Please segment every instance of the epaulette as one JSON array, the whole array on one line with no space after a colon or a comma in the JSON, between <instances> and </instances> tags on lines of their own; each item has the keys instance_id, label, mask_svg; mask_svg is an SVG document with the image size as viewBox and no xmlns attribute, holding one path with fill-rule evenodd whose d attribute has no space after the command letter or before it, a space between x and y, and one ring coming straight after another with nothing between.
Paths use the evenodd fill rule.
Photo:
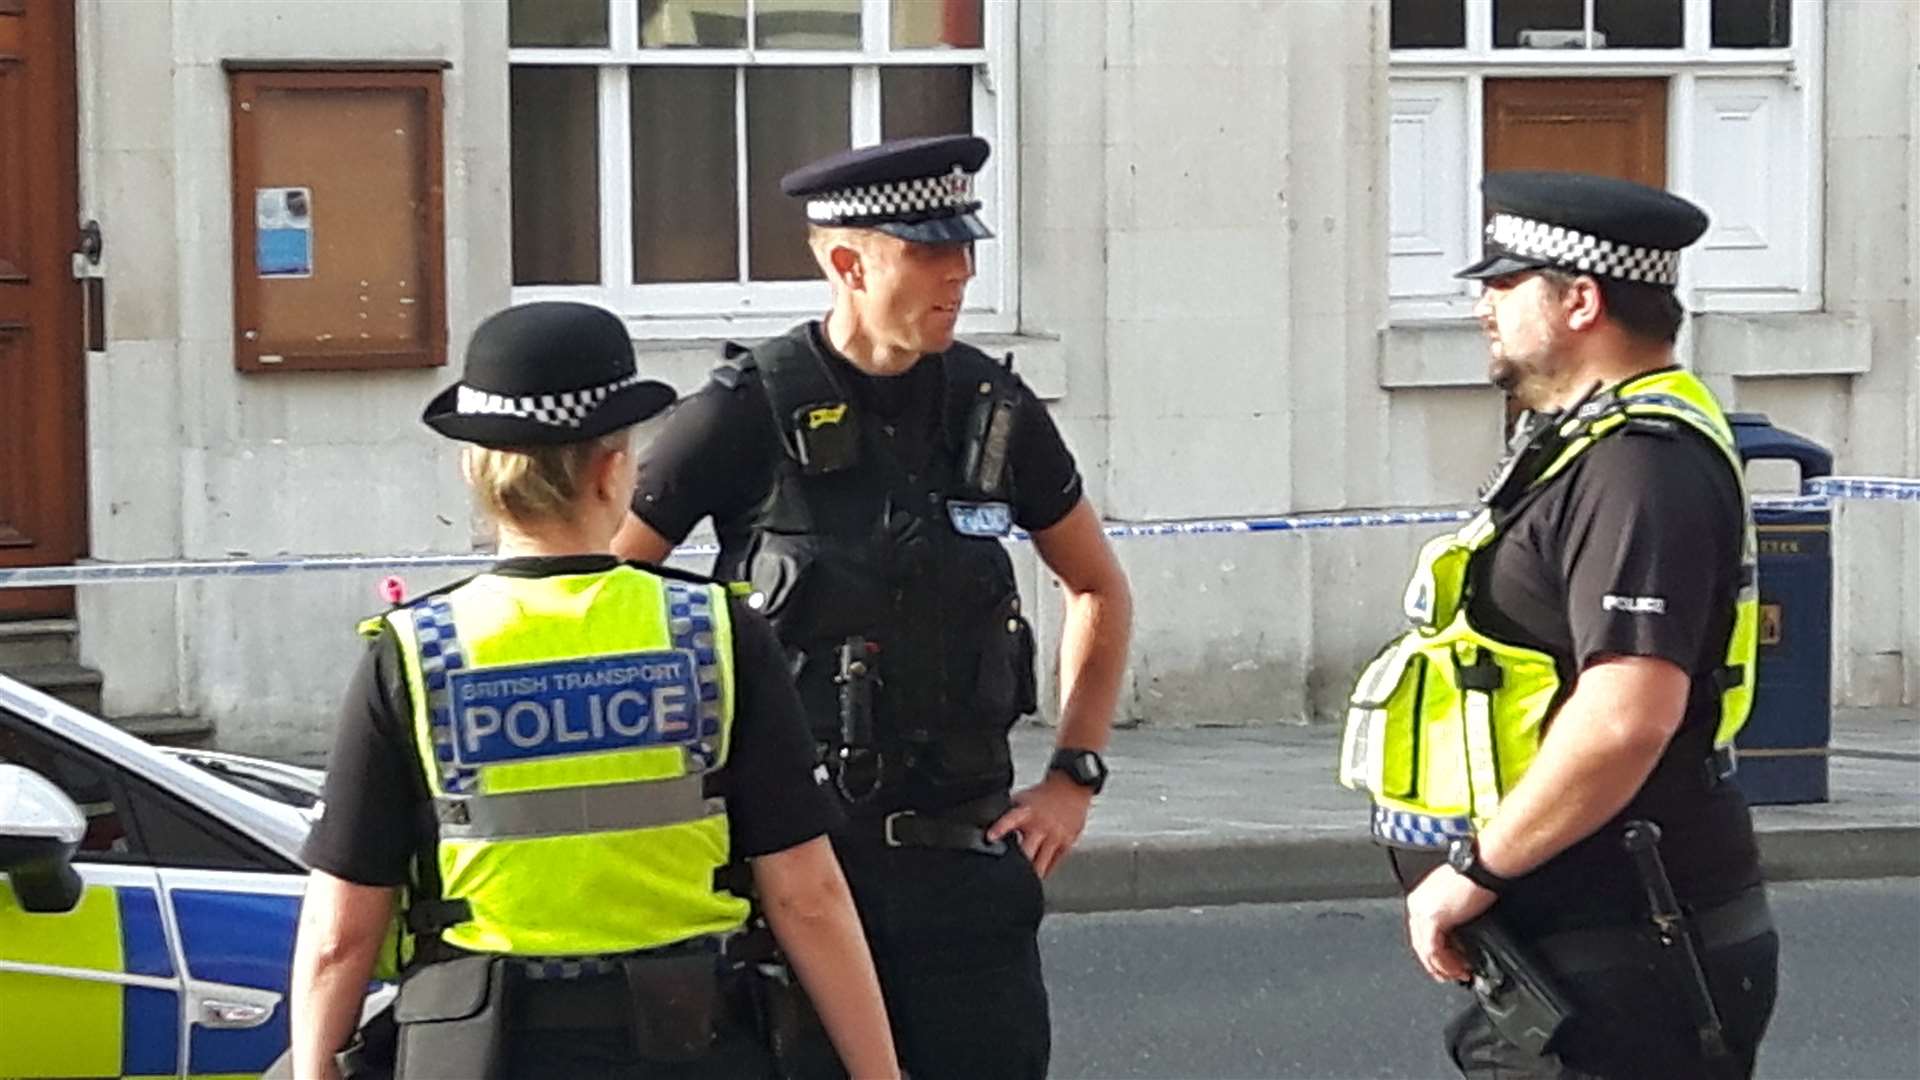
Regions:
<instances>
[{"instance_id":1,"label":"epaulette","mask_svg":"<svg viewBox=\"0 0 1920 1080\"><path fill-rule=\"evenodd\" d=\"M737 388L749 374L757 370L757 362L751 349L732 341L722 343L723 361L710 372L711 381L729 390Z\"/></svg>"},{"instance_id":2,"label":"epaulette","mask_svg":"<svg viewBox=\"0 0 1920 1080\"><path fill-rule=\"evenodd\" d=\"M1629 412L1624 427L1624 431L1651 434L1667 438L1671 438L1681 433L1682 424L1668 417L1640 414Z\"/></svg>"}]
</instances>

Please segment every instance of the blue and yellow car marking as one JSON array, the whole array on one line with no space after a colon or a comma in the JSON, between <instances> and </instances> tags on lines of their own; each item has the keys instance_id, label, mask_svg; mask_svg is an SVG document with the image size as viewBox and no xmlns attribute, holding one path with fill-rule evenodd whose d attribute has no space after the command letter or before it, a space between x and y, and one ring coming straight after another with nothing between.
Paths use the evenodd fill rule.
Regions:
<instances>
[{"instance_id":1,"label":"blue and yellow car marking","mask_svg":"<svg viewBox=\"0 0 1920 1080\"><path fill-rule=\"evenodd\" d=\"M89 883L75 909L54 915L21 911L13 892L0 881L0 1077L190 1077L210 1079L259 1075L289 1044L287 998L291 956L300 896L283 885L261 893L245 890L261 877L183 872L181 878L234 878L218 888L170 888L171 916L187 970L177 970L157 875L146 867L84 866ZM217 1029L182 1014L185 1003L241 996L272 1003L271 1016L253 1027Z\"/></svg>"}]
</instances>

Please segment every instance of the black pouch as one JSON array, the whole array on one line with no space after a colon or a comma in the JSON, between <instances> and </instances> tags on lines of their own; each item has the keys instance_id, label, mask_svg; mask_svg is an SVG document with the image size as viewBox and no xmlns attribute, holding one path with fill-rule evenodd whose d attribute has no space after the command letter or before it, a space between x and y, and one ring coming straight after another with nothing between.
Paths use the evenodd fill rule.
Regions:
<instances>
[{"instance_id":1,"label":"black pouch","mask_svg":"<svg viewBox=\"0 0 1920 1080\"><path fill-rule=\"evenodd\" d=\"M1485 917L1460 927L1455 933L1470 951L1473 966L1472 991L1493 1028L1509 1043L1537 1056L1549 1053L1556 1037L1574 1017L1575 1009L1555 978L1538 956L1491 919Z\"/></svg>"},{"instance_id":2,"label":"black pouch","mask_svg":"<svg viewBox=\"0 0 1920 1080\"><path fill-rule=\"evenodd\" d=\"M846 1075L821 1019L791 969L783 961L754 964L752 983L761 1028L782 1080L818 1080Z\"/></svg>"},{"instance_id":3,"label":"black pouch","mask_svg":"<svg viewBox=\"0 0 1920 1080\"><path fill-rule=\"evenodd\" d=\"M406 1080L441 1077L445 1080L490 1080L504 1072L503 1046L508 1013L507 960L491 956L468 956L429 964L410 973L402 983L394 1007L394 1019L399 1031L394 1076Z\"/></svg>"},{"instance_id":4,"label":"black pouch","mask_svg":"<svg viewBox=\"0 0 1920 1080\"><path fill-rule=\"evenodd\" d=\"M621 961L628 993L630 1025L637 1055L646 1060L664 1063L683 1063L702 1059L714 1049L722 1007L717 957L703 950L677 955L631 957Z\"/></svg>"}]
</instances>

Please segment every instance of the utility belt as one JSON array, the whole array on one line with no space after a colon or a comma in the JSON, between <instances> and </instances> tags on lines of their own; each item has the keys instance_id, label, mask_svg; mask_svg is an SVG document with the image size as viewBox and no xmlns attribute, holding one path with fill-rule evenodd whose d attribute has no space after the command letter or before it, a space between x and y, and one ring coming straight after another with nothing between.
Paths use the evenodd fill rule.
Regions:
<instances>
[{"instance_id":1,"label":"utility belt","mask_svg":"<svg viewBox=\"0 0 1920 1080\"><path fill-rule=\"evenodd\" d=\"M1529 943L1555 972L1566 976L1641 965L1661 947L1652 924L1644 922L1638 924L1574 929L1542 936ZM1709 953L1747 942L1775 929L1764 887L1755 886L1712 908L1696 911L1687 917L1690 930L1700 952Z\"/></svg>"},{"instance_id":2,"label":"utility belt","mask_svg":"<svg viewBox=\"0 0 1920 1080\"><path fill-rule=\"evenodd\" d=\"M551 1029L628 1031L637 1057L659 1063L693 1062L707 1055L728 1025L750 1022L752 1010L745 965L731 958L720 937L705 937L663 948L613 956L541 958L472 954L415 967L403 979L393 1014L399 1028L396 1077L488 1078L500 1075L505 1063L503 1049L508 1032Z\"/></svg>"}]
</instances>

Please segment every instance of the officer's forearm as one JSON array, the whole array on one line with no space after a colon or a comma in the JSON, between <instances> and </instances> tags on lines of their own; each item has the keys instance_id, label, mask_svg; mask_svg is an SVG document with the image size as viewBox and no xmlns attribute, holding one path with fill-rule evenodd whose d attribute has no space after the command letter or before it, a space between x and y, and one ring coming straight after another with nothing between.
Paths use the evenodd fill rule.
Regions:
<instances>
[{"instance_id":1,"label":"officer's forearm","mask_svg":"<svg viewBox=\"0 0 1920 1080\"><path fill-rule=\"evenodd\" d=\"M1058 746L1102 751L1106 746L1118 701L1128 651L1132 613L1131 597L1124 576L1116 576L1113 583L1100 591L1066 592L1060 651L1060 725Z\"/></svg>"},{"instance_id":2,"label":"officer's forearm","mask_svg":"<svg viewBox=\"0 0 1920 1080\"><path fill-rule=\"evenodd\" d=\"M844 877L826 837L818 837L803 844L752 860L755 882L769 926L802 983L848 1073L853 1079L898 1077L897 1058L872 959Z\"/></svg>"},{"instance_id":3,"label":"officer's forearm","mask_svg":"<svg viewBox=\"0 0 1920 1080\"><path fill-rule=\"evenodd\" d=\"M1688 675L1667 661L1641 657L1623 657L1590 666L1555 718L1533 764L1480 835L1480 855L1488 869L1507 877L1528 873L1616 817L1645 782L1683 718L1689 684Z\"/></svg>"},{"instance_id":4,"label":"officer's forearm","mask_svg":"<svg viewBox=\"0 0 1920 1080\"><path fill-rule=\"evenodd\" d=\"M335 1077L334 1056L352 1036L393 907L395 890L360 886L317 871L310 878L296 942L291 983L292 1059L296 1078Z\"/></svg>"}]
</instances>

